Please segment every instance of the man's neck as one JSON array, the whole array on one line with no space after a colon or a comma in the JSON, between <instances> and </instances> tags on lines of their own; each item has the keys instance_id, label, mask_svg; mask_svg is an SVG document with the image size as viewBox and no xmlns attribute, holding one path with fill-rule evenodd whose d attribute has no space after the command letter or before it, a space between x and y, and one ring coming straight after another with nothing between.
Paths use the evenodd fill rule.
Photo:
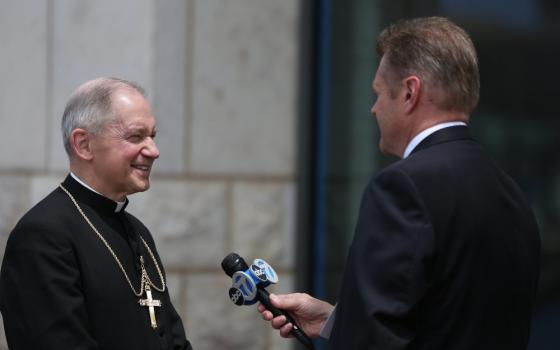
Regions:
<instances>
[{"instance_id":1,"label":"man's neck","mask_svg":"<svg viewBox=\"0 0 560 350\"><path fill-rule=\"evenodd\" d=\"M81 184L85 187L94 192L112 200L118 203L125 202L126 200L126 195L124 194L121 196L112 196L105 193L97 181L95 176L90 173L74 163L70 163L70 172L74 179L75 179Z\"/></svg>"},{"instance_id":2,"label":"man's neck","mask_svg":"<svg viewBox=\"0 0 560 350\"><path fill-rule=\"evenodd\" d=\"M466 126L466 123L462 121L455 121L442 123L437 124L426 129L417 134L408 144L404 151L402 158L407 158L418 145L425 139L432 134L440 130L448 127L459 126Z\"/></svg>"},{"instance_id":3,"label":"man's neck","mask_svg":"<svg viewBox=\"0 0 560 350\"><path fill-rule=\"evenodd\" d=\"M70 174L73 178L75 180L83 186L92 191L100 195L103 195L100 193L90 186L85 182L78 176L72 171L70 171Z\"/></svg>"},{"instance_id":4,"label":"man's neck","mask_svg":"<svg viewBox=\"0 0 560 350\"><path fill-rule=\"evenodd\" d=\"M462 112L448 111L444 111L434 106L428 106L424 105L412 115L410 115L411 120L413 121L404 140L405 141L399 155L403 159L407 148L416 136L417 136L424 131L438 125L451 122L457 122L468 123L469 117L468 115Z\"/></svg>"}]
</instances>

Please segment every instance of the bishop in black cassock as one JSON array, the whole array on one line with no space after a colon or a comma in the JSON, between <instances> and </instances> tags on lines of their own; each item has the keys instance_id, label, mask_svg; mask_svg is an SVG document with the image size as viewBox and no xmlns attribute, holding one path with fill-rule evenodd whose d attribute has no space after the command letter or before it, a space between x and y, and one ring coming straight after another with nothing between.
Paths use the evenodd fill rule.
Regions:
<instances>
[{"instance_id":1,"label":"bishop in black cassock","mask_svg":"<svg viewBox=\"0 0 560 350\"><path fill-rule=\"evenodd\" d=\"M8 342L13 349L71 349L75 350L114 349L191 349L178 314L171 303L168 291L161 293L152 288L153 298L161 301L161 307L154 307L158 327L152 330L148 308L139 305L139 297L135 296L114 258L104 244L86 222L69 197L61 188L57 188L28 212L15 227L9 238L1 271L0 286L0 306L5 322L5 329ZM112 248L122 264L135 289L139 289L141 276L139 258L143 255L147 273L156 286L161 287L158 272L140 238L144 239L154 254L158 264L162 268L151 234L141 222L123 208L116 210L117 203L82 186L71 175L62 184L74 197L86 215Z\"/></svg>"},{"instance_id":2,"label":"bishop in black cassock","mask_svg":"<svg viewBox=\"0 0 560 350\"><path fill-rule=\"evenodd\" d=\"M11 350L126 350L191 350L191 346L185 335L181 320L171 302L161 261L149 231L138 219L126 212L127 195L148 190L152 165L160 155L154 140L156 132L155 120L143 89L134 83L115 78L98 78L81 85L68 100L62 120L63 141L70 160L70 173L61 185L26 213L13 230L8 240L0 274L0 305L8 344Z\"/></svg>"}]
</instances>

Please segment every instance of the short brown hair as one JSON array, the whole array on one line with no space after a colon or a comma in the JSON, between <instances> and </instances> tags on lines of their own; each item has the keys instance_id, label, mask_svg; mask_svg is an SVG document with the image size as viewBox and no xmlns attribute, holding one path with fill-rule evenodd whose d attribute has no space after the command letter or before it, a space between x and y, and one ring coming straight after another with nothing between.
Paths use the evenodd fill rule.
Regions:
<instances>
[{"instance_id":1,"label":"short brown hair","mask_svg":"<svg viewBox=\"0 0 560 350\"><path fill-rule=\"evenodd\" d=\"M437 97L434 102L442 109L464 112L470 114L478 104L480 87L477 54L472 41L467 33L461 28L446 18L438 17L429 17L409 20L402 20L388 27L380 34L377 44L377 52L380 58L385 56L392 76L397 79L402 79L410 75L417 75L429 86L437 91Z\"/></svg>"}]
</instances>

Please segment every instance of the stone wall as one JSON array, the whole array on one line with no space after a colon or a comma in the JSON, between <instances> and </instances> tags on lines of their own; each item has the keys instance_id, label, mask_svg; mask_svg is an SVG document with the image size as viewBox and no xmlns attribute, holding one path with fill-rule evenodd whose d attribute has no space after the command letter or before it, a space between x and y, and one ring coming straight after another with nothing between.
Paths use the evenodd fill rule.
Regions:
<instances>
[{"instance_id":1,"label":"stone wall","mask_svg":"<svg viewBox=\"0 0 560 350\"><path fill-rule=\"evenodd\" d=\"M0 246L2 253L8 233L26 210L54 188L66 176L67 164L59 129L60 118L68 96L82 82L100 76L115 76L136 81L146 88L156 115L159 130L157 140L162 155L155 165L151 190L131 196L130 211L142 219L154 235L167 272L170 292L195 349L290 349L293 343L283 340L262 321L254 308L236 308L225 295L230 283L219 267L220 259L233 250L248 258L263 257L278 269L281 281L274 291L292 290L294 259L296 117L299 4L297 0L110 0L84 1L62 0L3 0L0 4L0 77L0 125L3 131L0 143ZM0 349L7 348L2 338Z\"/></svg>"}]
</instances>

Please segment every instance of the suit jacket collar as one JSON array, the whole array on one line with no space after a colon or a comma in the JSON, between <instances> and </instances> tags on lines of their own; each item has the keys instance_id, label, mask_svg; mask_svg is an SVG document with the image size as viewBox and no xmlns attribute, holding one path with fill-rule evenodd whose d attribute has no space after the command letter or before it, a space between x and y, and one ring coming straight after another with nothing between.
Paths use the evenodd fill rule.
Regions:
<instances>
[{"instance_id":1,"label":"suit jacket collar","mask_svg":"<svg viewBox=\"0 0 560 350\"><path fill-rule=\"evenodd\" d=\"M468 127L460 125L462 126L457 126L449 127L439 130L430 135L419 144L411 153L411 155L421 150L432 146L438 144L451 141L462 140L472 140Z\"/></svg>"}]
</instances>

